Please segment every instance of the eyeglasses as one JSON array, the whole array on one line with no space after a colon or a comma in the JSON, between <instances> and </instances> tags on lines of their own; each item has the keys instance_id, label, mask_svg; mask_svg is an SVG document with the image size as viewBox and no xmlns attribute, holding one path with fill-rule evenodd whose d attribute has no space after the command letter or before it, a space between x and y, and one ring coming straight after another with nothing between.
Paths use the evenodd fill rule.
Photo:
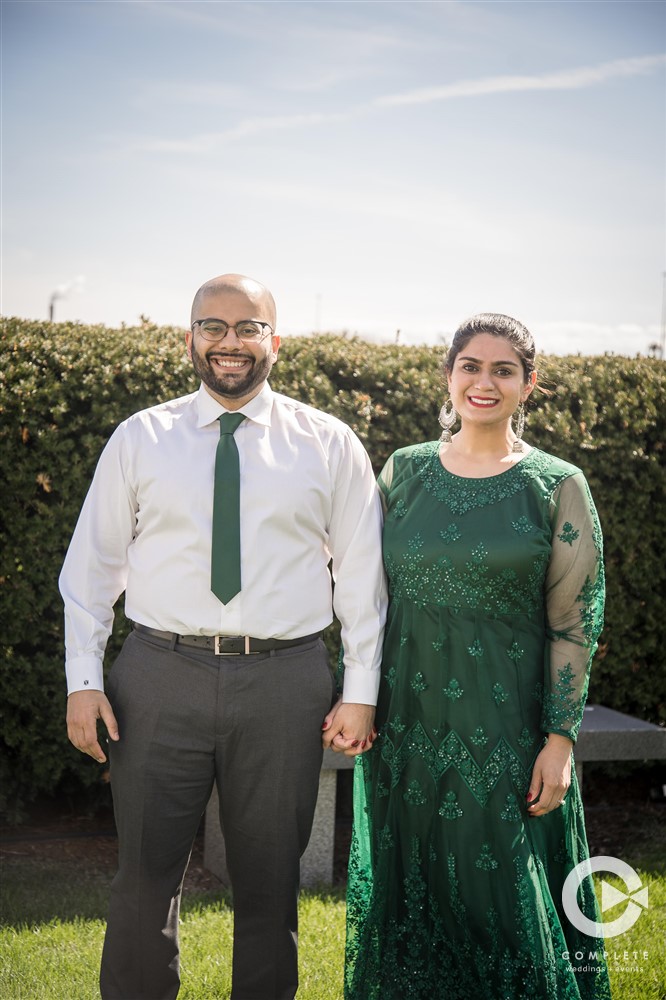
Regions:
<instances>
[{"instance_id":1,"label":"eyeglasses","mask_svg":"<svg viewBox=\"0 0 666 1000\"><path fill-rule=\"evenodd\" d=\"M244 342L261 342L269 333L273 333L272 327L267 323L250 320L244 320L232 325L228 324L222 320L213 317L194 321L191 328L193 332L198 324L202 338L209 341L219 341L224 339L230 329L234 329L238 339Z\"/></svg>"}]
</instances>

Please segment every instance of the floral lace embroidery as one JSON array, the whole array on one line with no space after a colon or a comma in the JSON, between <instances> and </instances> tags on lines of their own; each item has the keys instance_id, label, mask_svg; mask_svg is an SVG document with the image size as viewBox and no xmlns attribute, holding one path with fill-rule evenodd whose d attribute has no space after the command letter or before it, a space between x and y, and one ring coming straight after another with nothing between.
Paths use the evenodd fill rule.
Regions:
<instances>
[{"instance_id":1,"label":"floral lace embroidery","mask_svg":"<svg viewBox=\"0 0 666 1000\"><path fill-rule=\"evenodd\" d=\"M520 821L522 817L517 802L517 797L513 794L508 794L506 797L506 804L500 815L501 819L508 822L513 822Z\"/></svg>"},{"instance_id":2,"label":"floral lace embroidery","mask_svg":"<svg viewBox=\"0 0 666 1000\"><path fill-rule=\"evenodd\" d=\"M470 742L477 746L482 748L485 747L488 742L488 738L485 733L482 727L479 725L472 736L470 736Z\"/></svg>"},{"instance_id":3,"label":"floral lace embroidery","mask_svg":"<svg viewBox=\"0 0 666 1000\"><path fill-rule=\"evenodd\" d=\"M566 522L563 526L562 531L557 537L563 542L568 544L571 546L575 540L579 537L579 531L574 528L570 522Z\"/></svg>"},{"instance_id":4,"label":"floral lace embroidery","mask_svg":"<svg viewBox=\"0 0 666 1000\"><path fill-rule=\"evenodd\" d=\"M415 448L412 453L420 477L426 489L449 507L456 514L463 514L472 509L489 505L507 498L524 489L533 478L546 470L551 461L549 456L537 449L533 449L520 461L502 474L484 479L462 479L444 469L439 459L439 442L427 442Z\"/></svg>"},{"instance_id":5,"label":"floral lace embroidery","mask_svg":"<svg viewBox=\"0 0 666 1000\"><path fill-rule=\"evenodd\" d=\"M512 526L517 533L522 534L527 534L535 530L536 526L525 516L522 516L515 521L512 521Z\"/></svg>"},{"instance_id":6,"label":"floral lace embroidery","mask_svg":"<svg viewBox=\"0 0 666 1000\"><path fill-rule=\"evenodd\" d=\"M425 682L423 672L418 672L413 678L410 686L415 693L419 694L426 690L428 686Z\"/></svg>"},{"instance_id":7,"label":"floral lace embroidery","mask_svg":"<svg viewBox=\"0 0 666 1000\"><path fill-rule=\"evenodd\" d=\"M391 849L394 845L394 839L392 833L386 825L380 832L378 836L378 845L381 851Z\"/></svg>"},{"instance_id":8,"label":"floral lace embroidery","mask_svg":"<svg viewBox=\"0 0 666 1000\"><path fill-rule=\"evenodd\" d=\"M461 533L460 529L456 523L452 523L445 529L440 532L440 536L446 545L456 541L461 538Z\"/></svg>"},{"instance_id":9,"label":"floral lace embroidery","mask_svg":"<svg viewBox=\"0 0 666 1000\"><path fill-rule=\"evenodd\" d=\"M478 546L462 571L456 567L445 553L434 566L428 566L419 550L422 540L417 536L408 542L409 552L398 562L389 551L385 557L392 598L407 600L421 607L433 605L476 608L490 614L535 613L542 608L542 594L547 564L547 555L543 554L533 559L527 579L522 583L514 569L508 567L494 574L486 561L487 551L483 545Z\"/></svg>"},{"instance_id":10,"label":"floral lace embroidery","mask_svg":"<svg viewBox=\"0 0 666 1000\"><path fill-rule=\"evenodd\" d=\"M603 627L603 610L599 592L600 588L599 580L592 582L588 576L581 591L576 600L584 605L581 611L582 630L587 642L591 646Z\"/></svg>"},{"instance_id":11,"label":"floral lace embroidery","mask_svg":"<svg viewBox=\"0 0 666 1000\"><path fill-rule=\"evenodd\" d=\"M469 654L474 657L479 658L483 656L484 651L482 646L478 639L468 648Z\"/></svg>"},{"instance_id":12,"label":"floral lace embroidery","mask_svg":"<svg viewBox=\"0 0 666 1000\"><path fill-rule=\"evenodd\" d=\"M409 785L407 790L403 795L403 797L410 805L421 806L427 803L427 798L417 780L412 780Z\"/></svg>"},{"instance_id":13,"label":"floral lace embroidery","mask_svg":"<svg viewBox=\"0 0 666 1000\"><path fill-rule=\"evenodd\" d=\"M507 651L507 655L516 663L521 659L525 652L523 648L515 641L514 641L511 647Z\"/></svg>"},{"instance_id":14,"label":"floral lace embroidery","mask_svg":"<svg viewBox=\"0 0 666 1000\"><path fill-rule=\"evenodd\" d=\"M486 871L496 870L500 865L492 855L489 843L484 843L482 846L481 853L475 863L476 867Z\"/></svg>"},{"instance_id":15,"label":"floral lace embroidery","mask_svg":"<svg viewBox=\"0 0 666 1000\"><path fill-rule=\"evenodd\" d=\"M380 736L381 757L391 773L391 787L396 787L407 764L415 756L421 757L434 780L438 781L449 768L457 770L467 787L480 805L485 805L489 795L503 775L508 771L518 792L525 795L529 784L529 775L521 760L502 736L481 766L477 763L457 733L452 730L436 748L419 721L405 735L400 745L396 746L387 735Z\"/></svg>"},{"instance_id":16,"label":"floral lace embroidery","mask_svg":"<svg viewBox=\"0 0 666 1000\"><path fill-rule=\"evenodd\" d=\"M457 820L463 816L463 811L458 802L455 791L448 791L444 797L444 801L440 807L438 813L440 816L448 820Z\"/></svg>"},{"instance_id":17,"label":"floral lace embroidery","mask_svg":"<svg viewBox=\"0 0 666 1000\"><path fill-rule=\"evenodd\" d=\"M534 739L527 727L523 728L517 741L519 746L526 751L530 750L534 743Z\"/></svg>"},{"instance_id":18,"label":"floral lace embroidery","mask_svg":"<svg viewBox=\"0 0 666 1000\"><path fill-rule=\"evenodd\" d=\"M551 691L544 691L542 726L544 732L560 732L564 730L572 740L576 739L581 720L587 691L587 683L584 690L576 698L575 676L570 663L557 670L558 680Z\"/></svg>"},{"instance_id":19,"label":"floral lace embroidery","mask_svg":"<svg viewBox=\"0 0 666 1000\"><path fill-rule=\"evenodd\" d=\"M606 972L576 975L561 954L569 949L561 931L558 914L551 908L546 917L554 935L551 948L544 947L534 915L534 905L524 858L515 858L515 882L507 884L516 918L516 945L508 946L497 909L490 905L485 913L485 926L470 932L456 855L451 851L446 858L446 920L430 885L430 871L438 856L431 843L422 844L417 836L412 837L401 883L387 880L391 857L384 852L393 850L394 840L386 826L378 835L377 871L371 875L362 863L355 840L349 858L351 890L347 902L348 924L345 982L346 1000L477 1000L481 995L506 1000L611 1000ZM483 844L474 866L489 877L500 868L490 843ZM585 900L585 913L596 913L592 899Z\"/></svg>"},{"instance_id":20,"label":"floral lace embroidery","mask_svg":"<svg viewBox=\"0 0 666 1000\"><path fill-rule=\"evenodd\" d=\"M493 687L492 692L495 703L499 706L505 702L509 699L509 695L502 686L501 684L497 683Z\"/></svg>"},{"instance_id":21,"label":"floral lace embroidery","mask_svg":"<svg viewBox=\"0 0 666 1000\"><path fill-rule=\"evenodd\" d=\"M462 697L464 689L460 685L459 681L455 678L452 678L447 687L443 688L444 695L453 701Z\"/></svg>"},{"instance_id":22,"label":"floral lace embroidery","mask_svg":"<svg viewBox=\"0 0 666 1000\"><path fill-rule=\"evenodd\" d=\"M400 518L405 516L407 512L408 508L406 502L400 498L391 509L392 515L396 518Z\"/></svg>"}]
</instances>

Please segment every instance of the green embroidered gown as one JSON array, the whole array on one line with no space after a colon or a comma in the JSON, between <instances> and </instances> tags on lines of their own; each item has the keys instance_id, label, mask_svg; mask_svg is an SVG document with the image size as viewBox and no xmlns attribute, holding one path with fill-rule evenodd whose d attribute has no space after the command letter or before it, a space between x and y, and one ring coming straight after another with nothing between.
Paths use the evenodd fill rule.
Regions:
<instances>
[{"instance_id":1,"label":"green embroidered gown","mask_svg":"<svg viewBox=\"0 0 666 1000\"><path fill-rule=\"evenodd\" d=\"M345 1000L604 1000L610 993L601 942L583 936L566 920L560 894L566 874L588 854L581 799L574 774L563 806L541 818L528 818L525 801L533 763L549 732L576 738L582 716L591 659L603 621L602 540L596 512L583 474L574 467L535 448L505 473L486 479L460 478L446 471L439 462L437 441L401 449L391 457L379 480L387 505L383 553L391 589L377 718L380 734L372 750L357 760L354 779L355 822L348 883ZM590 918L599 919L594 893L587 878L579 891L579 906Z\"/></svg>"}]
</instances>

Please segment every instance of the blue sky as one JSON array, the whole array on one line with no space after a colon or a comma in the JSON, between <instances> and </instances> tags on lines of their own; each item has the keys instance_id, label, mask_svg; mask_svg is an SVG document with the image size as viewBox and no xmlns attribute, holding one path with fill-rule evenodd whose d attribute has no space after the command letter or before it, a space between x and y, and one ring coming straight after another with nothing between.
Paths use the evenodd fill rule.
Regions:
<instances>
[{"instance_id":1,"label":"blue sky","mask_svg":"<svg viewBox=\"0 0 666 1000\"><path fill-rule=\"evenodd\" d=\"M192 294L203 281L226 270L251 274L274 290L282 335L342 329L381 341L436 344L472 312L492 310L512 314L527 324L544 352L643 353L660 338L665 251L666 93L666 4L662 2L343 2L213 2L2 0L2 313L46 319L50 297L56 292L55 319L134 325L141 313L161 324L187 325Z\"/></svg>"}]
</instances>

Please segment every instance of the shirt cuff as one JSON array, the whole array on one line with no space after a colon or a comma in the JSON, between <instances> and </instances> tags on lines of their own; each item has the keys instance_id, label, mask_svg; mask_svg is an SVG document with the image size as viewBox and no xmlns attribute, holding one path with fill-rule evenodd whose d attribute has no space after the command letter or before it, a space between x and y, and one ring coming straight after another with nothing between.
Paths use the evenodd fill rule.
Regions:
<instances>
[{"instance_id":1,"label":"shirt cuff","mask_svg":"<svg viewBox=\"0 0 666 1000\"><path fill-rule=\"evenodd\" d=\"M344 673L343 693L342 698L343 703L363 704L375 706L377 702L380 678L380 671L376 669L351 668L347 667Z\"/></svg>"},{"instance_id":2,"label":"shirt cuff","mask_svg":"<svg viewBox=\"0 0 666 1000\"><path fill-rule=\"evenodd\" d=\"M104 690L103 669L103 661L95 655L91 654L72 658L66 661L67 695L82 690Z\"/></svg>"}]
</instances>

